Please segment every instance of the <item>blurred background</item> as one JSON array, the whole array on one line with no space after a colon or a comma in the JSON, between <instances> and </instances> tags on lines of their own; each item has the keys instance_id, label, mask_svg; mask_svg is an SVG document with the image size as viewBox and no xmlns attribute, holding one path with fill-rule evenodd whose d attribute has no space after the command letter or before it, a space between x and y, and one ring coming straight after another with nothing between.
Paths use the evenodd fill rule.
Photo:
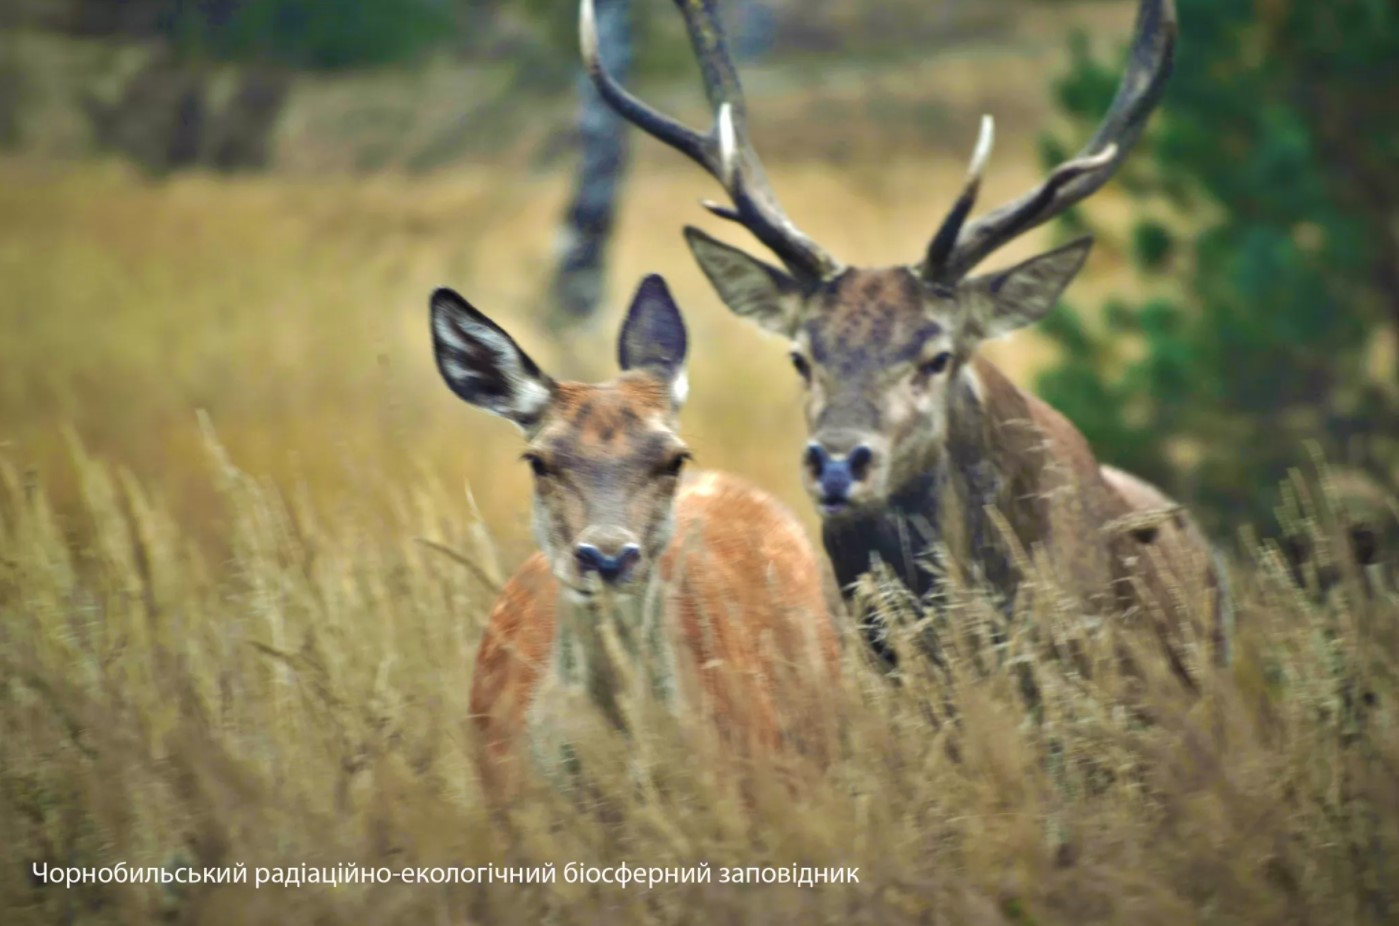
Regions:
<instances>
[{"instance_id":1,"label":"blurred background","mask_svg":"<svg viewBox=\"0 0 1399 926\"><path fill-rule=\"evenodd\" d=\"M701 276L679 234L692 222L761 253L747 233L709 217L696 201L721 192L697 167L601 113L579 76L572 0L3 0L0 16L0 451L63 500L76 498L73 443L124 468L217 549L222 521L196 414L202 409L238 467L332 509L371 483L408 484L427 476L467 490L511 563L527 551L528 474L513 427L460 404L436 377L425 311L431 288L449 284L503 324L556 377L609 377L617 319L643 273L668 278L693 329L692 398L682 424L702 464L739 471L778 492L815 525L797 478L802 434L798 384L781 343L730 317ZM991 260L1002 265L1089 229L1100 238L1087 269L1048 322L988 349L1018 383L1037 389L1083 428L1102 458L1153 478L1193 506L1223 541L1248 522L1273 532L1278 482L1315 452L1334 462L1360 524L1393 524L1388 500L1399 473L1399 13L1389 0L1177 0L1183 30L1176 75L1162 111L1123 175L1064 220L1029 235ZM996 116L999 141L982 194L987 206L1020 194L1088 137L1113 93L1133 21L1135 0L730 0L724 5L751 103L753 137L790 216L847 263L914 261L956 195L982 112ZM678 16L665 0L597 0L606 57L642 96L696 126L709 119Z\"/></svg>"}]
</instances>

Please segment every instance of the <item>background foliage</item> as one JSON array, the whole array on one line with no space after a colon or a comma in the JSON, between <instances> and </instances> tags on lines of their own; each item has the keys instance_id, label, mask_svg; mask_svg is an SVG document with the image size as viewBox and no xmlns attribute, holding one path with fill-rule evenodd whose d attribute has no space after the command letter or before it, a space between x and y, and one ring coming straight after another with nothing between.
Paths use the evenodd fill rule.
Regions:
<instances>
[{"instance_id":1,"label":"background foliage","mask_svg":"<svg viewBox=\"0 0 1399 926\"><path fill-rule=\"evenodd\" d=\"M1091 326L1078 314L1060 312L1046 328L1066 352L1063 360L1040 379L1042 394L1076 421L1102 455L1162 483L1195 502L1218 525L1269 517L1279 480L1302 459L1302 442L1315 438L1331 458L1352 464L1382 486L1394 484L1399 411L1392 352L1399 305L1399 104L1399 8L1385 0L1256 3L1249 0L1177 0L1183 33L1174 80L1148 143L1133 156L1129 189L1138 209L1126 244L1142 277L1184 282L1177 292L1140 299L1113 298L1103 303L1103 325ZM1076 137L1104 111L1115 89L1118 63L1095 58L1079 40L1072 69L1057 87L1062 106L1077 118ZM1048 160L1059 160L1076 142L1046 144ZM1083 230L1082 215L1067 220L1070 231Z\"/></svg>"},{"instance_id":2,"label":"background foliage","mask_svg":"<svg viewBox=\"0 0 1399 926\"><path fill-rule=\"evenodd\" d=\"M186 51L239 60L267 59L295 67L332 68L381 64L409 60L444 40L454 27L454 0L358 0L352 3L328 3L323 0L169 0L168 27L177 44Z\"/></svg>"}]
</instances>

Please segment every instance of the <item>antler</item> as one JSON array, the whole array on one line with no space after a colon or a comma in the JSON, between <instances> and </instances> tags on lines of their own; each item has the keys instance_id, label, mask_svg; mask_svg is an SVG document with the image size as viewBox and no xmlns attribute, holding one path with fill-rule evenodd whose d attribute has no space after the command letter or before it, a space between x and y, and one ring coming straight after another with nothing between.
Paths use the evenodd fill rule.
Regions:
<instances>
[{"instance_id":1,"label":"antler","mask_svg":"<svg viewBox=\"0 0 1399 926\"><path fill-rule=\"evenodd\" d=\"M715 112L714 127L702 135L640 101L606 71L599 54L593 0L580 0L580 42L583 61L600 95L617 113L643 131L691 158L722 183L733 204L733 209L707 200L703 204L717 215L743 225L776 254L793 274L807 281L820 281L837 273L842 267L832 256L794 226L779 205L747 133L747 112L743 92L712 0L674 0L683 17L700 68L708 100Z\"/></svg>"},{"instance_id":2,"label":"antler","mask_svg":"<svg viewBox=\"0 0 1399 926\"><path fill-rule=\"evenodd\" d=\"M1058 166L1039 187L969 223L965 223L977 196L982 171L990 152L992 132L990 117L984 117L981 134L964 190L931 242L919 273L931 283L955 284L988 255L1017 236L1057 216L1096 191L1112 177L1140 138L1150 115L1160 101L1173 66L1177 21L1174 0L1143 0L1139 6L1134 39L1129 60L1112 105L1092 139L1077 157Z\"/></svg>"}]
</instances>

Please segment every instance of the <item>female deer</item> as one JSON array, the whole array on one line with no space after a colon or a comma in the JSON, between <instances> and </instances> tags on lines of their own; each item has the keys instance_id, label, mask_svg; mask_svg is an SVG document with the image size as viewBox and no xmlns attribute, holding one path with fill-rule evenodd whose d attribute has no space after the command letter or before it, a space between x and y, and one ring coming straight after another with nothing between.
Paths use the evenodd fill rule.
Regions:
<instances>
[{"instance_id":1,"label":"female deer","mask_svg":"<svg viewBox=\"0 0 1399 926\"><path fill-rule=\"evenodd\" d=\"M837 669L836 637L823 594L819 560L796 519L776 499L730 475L712 472L681 480L690 453L676 431L676 415L687 393L685 324L660 276L643 280L622 327L619 345L620 377L600 385L553 381L502 330L452 290L437 290L430 303L437 364L448 386L463 400L515 422L524 433L534 481L533 532L539 547L500 592L478 652L471 694L471 711L481 738L482 777L496 794L510 789L519 772L519 747L528 740L549 774L569 757L581 714L593 709L625 733L633 696L655 697L673 710L697 709L729 751L752 756L780 751L818 719L816 695Z\"/></svg>"}]
</instances>

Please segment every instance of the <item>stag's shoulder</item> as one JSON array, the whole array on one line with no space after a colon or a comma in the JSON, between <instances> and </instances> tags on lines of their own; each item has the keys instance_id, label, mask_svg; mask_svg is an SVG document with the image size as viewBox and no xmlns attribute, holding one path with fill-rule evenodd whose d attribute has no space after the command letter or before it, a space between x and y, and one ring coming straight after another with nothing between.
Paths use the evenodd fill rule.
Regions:
<instances>
[{"instance_id":1,"label":"stag's shoulder","mask_svg":"<svg viewBox=\"0 0 1399 926\"><path fill-rule=\"evenodd\" d=\"M1100 480L1097 460L1087 440L1072 422L1055 408L1031 392L1016 385L994 365L982 358L977 358L973 366L983 406L994 420L1017 431L1025 432L1028 439L1039 444L1054 459L1096 482Z\"/></svg>"}]
</instances>

